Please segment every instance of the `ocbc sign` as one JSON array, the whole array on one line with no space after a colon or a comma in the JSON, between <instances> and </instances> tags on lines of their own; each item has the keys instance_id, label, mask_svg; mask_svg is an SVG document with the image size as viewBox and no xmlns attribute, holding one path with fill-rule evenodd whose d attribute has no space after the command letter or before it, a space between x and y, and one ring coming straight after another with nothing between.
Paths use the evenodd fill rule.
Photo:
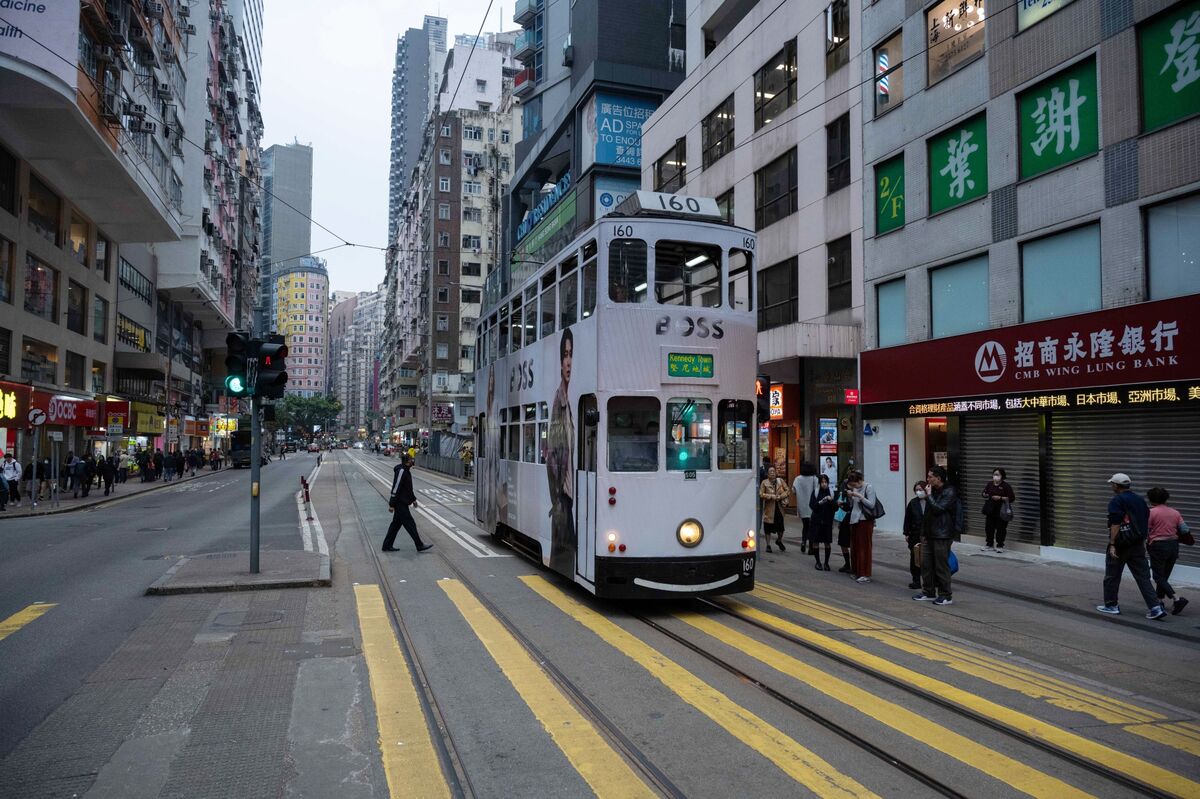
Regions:
<instances>
[{"instance_id":1,"label":"ocbc sign","mask_svg":"<svg viewBox=\"0 0 1200 799\"><path fill-rule=\"evenodd\" d=\"M52 423L74 423L77 417L77 404L73 402L57 398L51 398L48 407L48 421Z\"/></svg>"}]
</instances>

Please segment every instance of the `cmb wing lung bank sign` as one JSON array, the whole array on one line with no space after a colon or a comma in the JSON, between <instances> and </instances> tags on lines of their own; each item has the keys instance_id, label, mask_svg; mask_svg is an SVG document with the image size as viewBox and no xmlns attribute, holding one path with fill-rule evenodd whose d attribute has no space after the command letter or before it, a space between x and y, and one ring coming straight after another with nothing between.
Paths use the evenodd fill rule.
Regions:
<instances>
[{"instance_id":1,"label":"cmb wing lung bank sign","mask_svg":"<svg viewBox=\"0 0 1200 799\"><path fill-rule=\"evenodd\" d=\"M79 41L80 0L0 0L0 16L5 21L0 23L0 53L31 65L57 78L72 92L76 84Z\"/></svg>"}]
</instances>

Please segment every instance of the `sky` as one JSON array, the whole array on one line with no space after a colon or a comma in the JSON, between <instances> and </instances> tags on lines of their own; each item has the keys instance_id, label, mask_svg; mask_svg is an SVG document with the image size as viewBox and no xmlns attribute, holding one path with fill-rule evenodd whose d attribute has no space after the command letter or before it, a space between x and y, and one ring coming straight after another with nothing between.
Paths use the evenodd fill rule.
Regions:
<instances>
[{"instance_id":1,"label":"sky","mask_svg":"<svg viewBox=\"0 0 1200 799\"><path fill-rule=\"evenodd\" d=\"M262 78L263 148L296 140L314 148L313 219L347 242L386 248L390 143L391 82L397 36L411 27L420 28L426 14L448 18L450 47L456 34L477 32L488 4L487 0L444 0L438 3L409 0L265 0ZM384 255L379 249L345 247L319 255L328 261L331 290L374 291L384 276ZM484 31L515 28L510 19L502 26L501 11L511 17L514 0L494 4ZM340 244L340 239L313 225L312 246L314 251Z\"/></svg>"}]
</instances>

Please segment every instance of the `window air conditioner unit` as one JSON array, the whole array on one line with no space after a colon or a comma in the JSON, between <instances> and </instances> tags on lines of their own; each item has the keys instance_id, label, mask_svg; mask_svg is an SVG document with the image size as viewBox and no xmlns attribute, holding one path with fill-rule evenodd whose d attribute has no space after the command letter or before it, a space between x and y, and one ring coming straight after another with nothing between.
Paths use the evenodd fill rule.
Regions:
<instances>
[{"instance_id":1,"label":"window air conditioner unit","mask_svg":"<svg viewBox=\"0 0 1200 799\"><path fill-rule=\"evenodd\" d=\"M159 99L166 100L171 99L173 94L171 84L168 82L160 82L156 84L156 95Z\"/></svg>"},{"instance_id":2,"label":"window air conditioner unit","mask_svg":"<svg viewBox=\"0 0 1200 799\"><path fill-rule=\"evenodd\" d=\"M190 15L190 7L186 1L187 0L181 0L177 7L176 16L182 19L187 19Z\"/></svg>"},{"instance_id":3,"label":"window air conditioner unit","mask_svg":"<svg viewBox=\"0 0 1200 799\"><path fill-rule=\"evenodd\" d=\"M164 8L161 2L143 2L143 10L147 17L154 19L162 19L164 12Z\"/></svg>"},{"instance_id":4,"label":"window air conditioner unit","mask_svg":"<svg viewBox=\"0 0 1200 799\"><path fill-rule=\"evenodd\" d=\"M108 45L104 45L96 49L96 57L99 62L110 63L117 61L118 57L114 48Z\"/></svg>"},{"instance_id":5,"label":"window air conditioner unit","mask_svg":"<svg viewBox=\"0 0 1200 799\"><path fill-rule=\"evenodd\" d=\"M131 131L149 134L154 134L157 128L156 123L147 121L134 121L131 126Z\"/></svg>"},{"instance_id":6,"label":"window air conditioner unit","mask_svg":"<svg viewBox=\"0 0 1200 799\"><path fill-rule=\"evenodd\" d=\"M195 24L189 24L185 26L184 32L188 35L196 35L197 31Z\"/></svg>"},{"instance_id":7,"label":"window air conditioner unit","mask_svg":"<svg viewBox=\"0 0 1200 799\"><path fill-rule=\"evenodd\" d=\"M130 29L130 39L136 43L145 44L149 42L147 30L138 25L133 25Z\"/></svg>"}]
</instances>

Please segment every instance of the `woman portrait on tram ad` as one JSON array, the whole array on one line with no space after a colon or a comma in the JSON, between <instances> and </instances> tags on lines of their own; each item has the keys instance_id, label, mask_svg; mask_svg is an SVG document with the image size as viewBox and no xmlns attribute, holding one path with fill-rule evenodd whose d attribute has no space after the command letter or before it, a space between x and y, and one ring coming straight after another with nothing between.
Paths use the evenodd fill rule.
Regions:
<instances>
[{"instance_id":1,"label":"woman portrait on tram ad","mask_svg":"<svg viewBox=\"0 0 1200 799\"><path fill-rule=\"evenodd\" d=\"M574 344L572 331L568 328L562 331L559 348L559 357L561 380L552 404L548 434L546 461L550 501L551 539L552 543L550 567L566 576L573 576L575 572L576 531L573 514L573 502L575 486L575 474L573 449L575 433L569 387L572 367Z\"/></svg>"}]
</instances>

